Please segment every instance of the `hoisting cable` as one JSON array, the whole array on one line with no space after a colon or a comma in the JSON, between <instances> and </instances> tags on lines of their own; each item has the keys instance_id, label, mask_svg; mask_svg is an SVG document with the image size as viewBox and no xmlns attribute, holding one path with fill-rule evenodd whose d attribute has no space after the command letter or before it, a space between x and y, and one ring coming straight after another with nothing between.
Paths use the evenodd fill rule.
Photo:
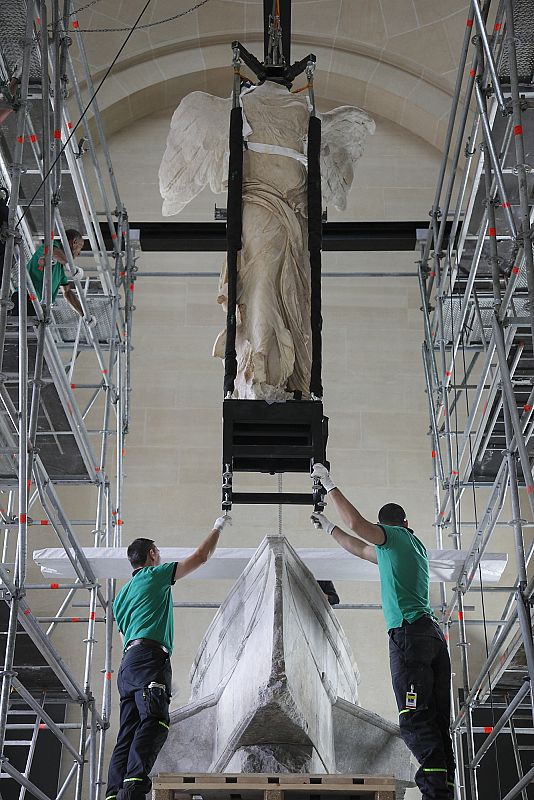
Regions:
<instances>
[{"instance_id":1,"label":"hoisting cable","mask_svg":"<svg viewBox=\"0 0 534 800\"><path fill-rule=\"evenodd\" d=\"M471 487L473 504L475 531L478 531L478 513L476 497L474 466L474 460L472 448L472 439L469 435L469 461L471 476ZM482 614L486 656L487 659L489 653L488 634L482 571L480 560L478 566L479 576L481 608ZM488 683L492 724L493 729L496 723L496 718L493 697L493 689L491 676L488 670L487 679ZM499 796L502 796L501 781L501 777L499 765L499 737L497 736L494 743L495 748L497 775L499 790ZM464 376L466 373L466 363L464 335L462 332L461 341L463 368ZM466 380L465 385L465 397L467 420L470 415L469 398L469 394ZM484 337L484 331L481 326L481 336Z\"/></svg>"},{"instance_id":2,"label":"hoisting cable","mask_svg":"<svg viewBox=\"0 0 534 800\"><path fill-rule=\"evenodd\" d=\"M75 9L66 16L70 16L69 17L75 16L80 13L92 7L103 0L90 0L90 2L88 2L84 5L77 9Z\"/></svg>"},{"instance_id":3,"label":"hoisting cable","mask_svg":"<svg viewBox=\"0 0 534 800\"><path fill-rule=\"evenodd\" d=\"M456 514L457 524L457 545L461 545L461 497L459 452L458 419L457 387L458 385L456 371L456 359L453 359L451 377L455 395L454 418L456 433L455 439L456 459L456 473L450 476L449 480L457 482L459 500ZM474 462L471 435L468 439L469 449L469 457L470 479L472 489L475 532L478 531L478 514L475 487ZM485 610L485 601L480 561L478 566L480 583L481 603L486 652L486 657L489 652L487 630L487 622ZM467 323L459 333L464 378L467 374L467 368L465 350L465 335ZM450 316L451 322L451 341L454 341L455 332L454 317L454 307L452 287L449 283ZM491 678L488 673L488 681L492 722L492 727L495 727L496 720L493 702ZM470 413L468 384L465 378L464 385L466 412L466 418L469 419ZM497 773L500 795L501 793L501 779L497 756ZM495 742L495 752L498 757L498 736ZM462 301L465 295L460 294L460 298ZM463 687L468 691L470 686ZM484 335L483 329L480 335Z\"/></svg>"},{"instance_id":4,"label":"hoisting cable","mask_svg":"<svg viewBox=\"0 0 534 800\"><path fill-rule=\"evenodd\" d=\"M207 4L211 0L199 0L194 6L184 11L163 19L141 25L135 26L136 31L145 30L174 21L198 9ZM80 28L78 27L74 30L79 33L97 33L120 32L125 32L131 29L127 27L89 28ZM87 7L86 6L78 10L80 11Z\"/></svg>"}]
</instances>

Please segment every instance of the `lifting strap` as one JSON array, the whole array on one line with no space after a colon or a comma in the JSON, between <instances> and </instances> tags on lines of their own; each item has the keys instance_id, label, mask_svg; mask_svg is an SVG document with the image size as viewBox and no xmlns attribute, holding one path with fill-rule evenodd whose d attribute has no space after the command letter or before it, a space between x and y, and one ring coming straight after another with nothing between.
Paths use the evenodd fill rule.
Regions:
<instances>
[{"instance_id":1,"label":"lifting strap","mask_svg":"<svg viewBox=\"0 0 534 800\"><path fill-rule=\"evenodd\" d=\"M235 343L236 337L237 268L238 253L242 246L242 190L243 168L243 125L242 110L240 106L232 108L230 120L229 157L227 213L227 255L228 289L227 320L225 356L224 393L225 398L233 394L237 370L237 360Z\"/></svg>"},{"instance_id":2,"label":"lifting strap","mask_svg":"<svg viewBox=\"0 0 534 800\"><path fill-rule=\"evenodd\" d=\"M245 144L245 149L250 150L255 152L279 155L292 158L299 161L305 166L307 166L308 160L306 155L291 148L282 147L277 145L268 144L246 141Z\"/></svg>"},{"instance_id":3,"label":"lifting strap","mask_svg":"<svg viewBox=\"0 0 534 800\"><path fill-rule=\"evenodd\" d=\"M317 398L322 398L323 394L322 379L322 324L321 301L321 257L322 235L322 205L320 159L321 137L321 122L319 118L312 115L309 120L308 136L308 246L310 261L311 283L311 320L312 358L310 382L310 393Z\"/></svg>"}]
</instances>

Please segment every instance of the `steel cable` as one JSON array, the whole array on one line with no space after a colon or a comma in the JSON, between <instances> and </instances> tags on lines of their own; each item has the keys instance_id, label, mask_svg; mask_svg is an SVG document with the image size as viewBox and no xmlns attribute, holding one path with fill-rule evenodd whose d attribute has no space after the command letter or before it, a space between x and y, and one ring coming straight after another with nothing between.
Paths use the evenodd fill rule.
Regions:
<instances>
[{"instance_id":1,"label":"steel cable","mask_svg":"<svg viewBox=\"0 0 534 800\"><path fill-rule=\"evenodd\" d=\"M146 30L156 26L174 21L195 11L210 2L210 0L200 0L194 6L184 11L163 19L141 25L136 26L135 30ZM78 28L73 31L77 33L96 33L119 32L125 32L131 29L127 27L89 28ZM94 4L100 0L93 0L93 2L79 9L77 13Z\"/></svg>"},{"instance_id":2,"label":"steel cable","mask_svg":"<svg viewBox=\"0 0 534 800\"><path fill-rule=\"evenodd\" d=\"M76 9L68 14L69 17L75 16L79 13L88 9L92 7L103 0L90 0L90 2L89 2L77 9Z\"/></svg>"},{"instance_id":3,"label":"steel cable","mask_svg":"<svg viewBox=\"0 0 534 800\"><path fill-rule=\"evenodd\" d=\"M469 447L469 461L471 473L471 486L475 527L475 532L478 531L478 513L476 497L473 451L472 448L472 439L470 435L468 439ZM478 565L480 588L480 598L482 615L486 657L487 658L489 654L488 634L482 571L480 560ZM495 727L496 719L493 697L493 687L491 675L488 670L488 682L490 705L492 721L492 727ZM495 749L496 761L497 778L499 789L499 796L502 796L502 792L501 777L499 763L499 737L497 737L494 744ZM461 340L461 345L464 376L466 373L466 363L464 335L462 331ZM467 419L470 415L469 400L469 394L466 380L465 387L465 398ZM484 337L484 331L481 325L481 336Z\"/></svg>"}]
</instances>

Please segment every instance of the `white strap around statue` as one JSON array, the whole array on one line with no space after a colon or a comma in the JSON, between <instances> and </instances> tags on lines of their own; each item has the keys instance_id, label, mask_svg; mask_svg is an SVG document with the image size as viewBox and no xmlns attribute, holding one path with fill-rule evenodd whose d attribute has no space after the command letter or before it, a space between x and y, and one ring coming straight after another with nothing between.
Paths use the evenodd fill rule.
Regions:
<instances>
[{"instance_id":1,"label":"white strap around statue","mask_svg":"<svg viewBox=\"0 0 534 800\"><path fill-rule=\"evenodd\" d=\"M306 155L293 149L269 144L245 141L245 149L247 149L255 152L279 155L292 158L299 161L306 167L307 167L308 160Z\"/></svg>"},{"instance_id":2,"label":"white strap around statue","mask_svg":"<svg viewBox=\"0 0 534 800\"><path fill-rule=\"evenodd\" d=\"M244 143L244 148L255 152L269 154L278 155L295 159L302 163L307 169L307 155L291 148L283 147L276 145L248 141L248 137L254 132L246 116L242 100L243 96L250 93L256 89L256 86L251 86L242 91L239 98L242 112L242 132Z\"/></svg>"}]
</instances>

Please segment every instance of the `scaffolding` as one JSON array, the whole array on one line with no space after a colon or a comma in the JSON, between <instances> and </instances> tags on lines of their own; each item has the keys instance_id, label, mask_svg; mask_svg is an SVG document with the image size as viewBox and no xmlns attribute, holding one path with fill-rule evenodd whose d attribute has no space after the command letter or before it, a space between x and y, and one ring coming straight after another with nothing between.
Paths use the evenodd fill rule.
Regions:
<instances>
[{"instance_id":1,"label":"scaffolding","mask_svg":"<svg viewBox=\"0 0 534 800\"><path fill-rule=\"evenodd\" d=\"M511 735L517 773L516 785L497 797L526 799L529 784L534 783L534 768L521 757L533 747L517 747L517 731L532 733L534 662L532 627L533 577L528 578L534 547L527 542L527 516L534 519L534 484L532 473L534 450L533 342L534 338L534 272L532 242L534 168L525 161L534 144L534 60L532 3L521 0L471 0L439 178L419 271L425 334L422 352L429 406L437 547L449 537L456 548L468 549L461 575L450 599L441 585L440 598L445 629L457 638L460 668L458 694L454 693L453 722L461 799L482 797L477 778L477 767L493 752L500 735ZM510 529L516 577L503 594L491 593L477 580L479 563L498 527ZM493 625L483 664L473 670L474 653L469 654L468 624ZM498 721L485 729L476 725L476 712L482 705L498 712ZM482 619L465 619L466 599L476 592L482 603ZM487 620L483 599L502 597L497 620Z\"/></svg>"},{"instance_id":2,"label":"scaffolding","mask_svg":"<svg viewBox=\"0 0 534 800\"><path fill-rule=\"evenodd\" d=\"M71 0L1 0L0 5L0 88L11 111L0 125L0 185L8 202L8 219L2 230L3 269L0 296L0 522L3 537L0 577L3 659L0 700L0 794L49 800L50 794L42 790L47 770L31 771L40 738L53 735L73 765L70 769L63 764L62 785L50 791L54 797L98 798L102 791L105 738L110 721L114 580L97 581L81 547L121 545L124 438L128 430L133 293L135 280L136 241L118 191L81 34ZM31 532L53 531L74 567L76 579L63 583L29 583L27 561ZM79 315L60 297L53 303L51 279L54 239L59 239L69 265L65 267L84 315ZM73 648L84 648L79 675L54 646L53 632L66 623L83 632ZM40 302L25 265L41 242L44 247L43 290ZM95 511L85 519L70 519L64 505L75 489ZM66 233L70 227L84 231L83 272L75 266ZM38 609L46 589L60 594L59 610L51 616L40 615ZM96 629L101 626L104 653L99 685L94 686ZM72 616L71 605L82 592L89 609L85 617ZM18 290L18 308L12 305L13 290ZM28 316L27 294L35 312Z\"/></svg>"}]
</instances>

